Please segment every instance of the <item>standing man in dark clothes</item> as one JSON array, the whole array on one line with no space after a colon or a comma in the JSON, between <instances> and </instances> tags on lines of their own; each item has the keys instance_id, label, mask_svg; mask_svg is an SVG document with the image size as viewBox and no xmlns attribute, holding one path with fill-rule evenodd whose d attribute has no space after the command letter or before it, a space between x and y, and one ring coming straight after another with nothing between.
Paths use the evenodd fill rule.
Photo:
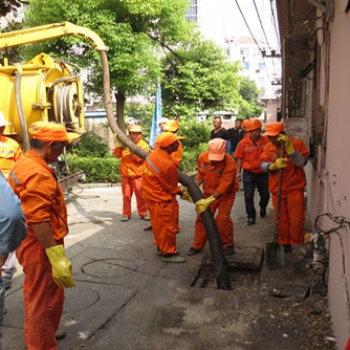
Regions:
<instances>
[{"instance_id":1,"label":"standing man in dark clothes","mask_svg":"<svg viewBox=\"0 0 350 350\"><path fill-rule=\"evenodd\" d=\"M214 116L213 124L214 128L215 129L211 130L210 136L210 140L214 139L215 138L219 138L223 139L227 141L226 146L226 152L230 154L232 154L231 149L231 144L229 135L228 130L222 127L222 121L221 117L217 116L215 118Z\"/></svg>"},{"instance_id":2,"label":"standing man in dark clothes","mask_svg":"<svg viewBox=\"0 0 350 350\"><path fill-rule=\"evenodd\" d=\"M231 152L234 153L236 149L238 144L242 139L245 134L245 132L243 128L242 127L242 120L240 119L236 119L235 123L235 127L233 128L228 129L229 136L231 144Z\"/></svg>"}]
</instances>

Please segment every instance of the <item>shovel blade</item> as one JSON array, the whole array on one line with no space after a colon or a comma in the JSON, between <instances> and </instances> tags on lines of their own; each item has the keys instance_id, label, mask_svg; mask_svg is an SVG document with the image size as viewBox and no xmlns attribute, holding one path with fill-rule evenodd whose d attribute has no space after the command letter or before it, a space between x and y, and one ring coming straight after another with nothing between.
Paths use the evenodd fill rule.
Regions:
<instances>
[{"instance_id":1,"label":"shovel blade","mask_svg":"<svg viewBox=\"0 0 350 350\"><path fill-rule=\"evenodd\" d=\"M284 247L276 242L271 242L273 243L267 243L266 246L266 267L269 269L273 269L284 268L285 262L285 260Z\"/></svg>"}]
</instances>

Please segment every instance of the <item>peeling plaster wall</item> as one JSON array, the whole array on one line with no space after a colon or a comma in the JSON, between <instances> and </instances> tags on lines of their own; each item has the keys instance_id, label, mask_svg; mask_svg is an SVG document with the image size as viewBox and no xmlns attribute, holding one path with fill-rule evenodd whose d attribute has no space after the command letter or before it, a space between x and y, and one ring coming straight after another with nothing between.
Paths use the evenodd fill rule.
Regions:
<instances>
[{"instance_id":1,"label":"peeling plaster wall","mask_svg":"<svg viewBox=\"0 0 350 350\"><path fill-rule=\"evenodd\" d=\"M326 211L335 216L342 216L350 221L350 136L350 47L349 43L350 23L350 12L344 13L344 7L345 1L336 0L334 18L329 27L330 39L329 62L329 73L327 81L327 63L325 45L321 49L321 66L319 98L324 107L327 118L327 134L326 139L327 147L323 157L321 156L308 171L308 209L312 223L317 215ZM349 337L350 331L349 313L350 307L348 302L349 292L347 286L350 282L350 229L342 228L336 233L331 233L330 246L330 258L328 282L329 292L329 300L335 335L339 349L344 349ZM338 225L326 219L322 222L322 228L327 230ZM328 103L327 102L327 84L329 88ZM314 111L321 107L314 106Z\"/></svg>"}]
</instances>

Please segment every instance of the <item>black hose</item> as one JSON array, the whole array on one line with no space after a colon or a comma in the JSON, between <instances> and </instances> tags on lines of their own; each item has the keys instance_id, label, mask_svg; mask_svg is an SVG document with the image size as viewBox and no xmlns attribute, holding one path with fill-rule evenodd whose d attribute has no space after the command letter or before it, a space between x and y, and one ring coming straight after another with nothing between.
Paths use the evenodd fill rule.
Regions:
<instances>
[{"instance_id":1,"label":"black hose","mask_svg":"<svg viewBox=\"0 0 350 350\"><path fill-rule=\"evenodd\" d=\"M231 290L231 288L226 267L226 262L224 256L219 234L212 213L207 209L201 216L207 235L211 251L217 284L218 289ZM137 146L123 133L116 123L113 112L111 96L110 95L110 80L107 54L105 50L100 50L101 59L103 68L103 83L105 106L108 122L111 129L123 144L131 150L131 152L143 159L146 159L148 153ZM202 193L191 177L188 176L179 171L179 180L182 185L186 186L194 202L196 202L204 197Z\"/></svg>"}]
</instances>

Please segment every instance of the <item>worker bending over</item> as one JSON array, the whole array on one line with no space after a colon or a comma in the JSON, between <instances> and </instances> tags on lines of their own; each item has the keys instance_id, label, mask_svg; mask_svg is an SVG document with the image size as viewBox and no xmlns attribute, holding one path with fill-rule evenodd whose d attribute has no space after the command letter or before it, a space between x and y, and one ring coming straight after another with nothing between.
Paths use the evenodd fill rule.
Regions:
<instances>
[{"instance_id":1,"label":"worker bending over","mask_svg":"<svg viewBox=\"0 0 350 350\"><path fill-rule=\"evenodd\" d=\"M230 255L234 253L234 231L232 219L230 215L235 199L236 193L238 190L238 182L236 178L236 164L232 156L226 153L226 140L220 138L216 138L209 141L208 146L209 150L199 155L197 163L198 173L195 180L198 186L203 186L203 193L205 198L200 200L196 204L196 211L198 215L195 224L195 235L193 244L186 254L190 256L197 254L203 249L207 241L207 237L203 223L200 214L209 208L213 215L218 211L215 220L225 255Z\"/></svg>"}]
</instances>

